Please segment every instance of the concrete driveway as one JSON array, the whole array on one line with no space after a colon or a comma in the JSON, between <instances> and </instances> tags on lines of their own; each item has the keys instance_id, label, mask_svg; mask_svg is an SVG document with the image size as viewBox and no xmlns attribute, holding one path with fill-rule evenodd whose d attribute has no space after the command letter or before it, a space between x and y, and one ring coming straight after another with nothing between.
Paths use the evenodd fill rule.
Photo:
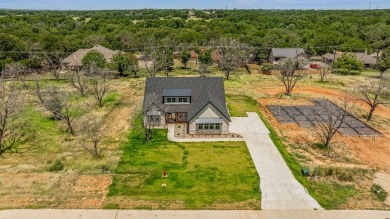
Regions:
<instances>
[{"instance_id":1,"label":"concrete driveway","mask_svg":"<svg viewBox=\"0 0 390 219\"><path fill-rule=\"evenodd\" d=\"M247 113L249 117L233 117L230 126L230 132L242 135L244 138L260 178L260 188L262 195L262 209L321 209L321 206L311 197L303 186L296 180L274 144L273 143L269 136L269 131L256 113Z\"/></svg>"}]
</instances>

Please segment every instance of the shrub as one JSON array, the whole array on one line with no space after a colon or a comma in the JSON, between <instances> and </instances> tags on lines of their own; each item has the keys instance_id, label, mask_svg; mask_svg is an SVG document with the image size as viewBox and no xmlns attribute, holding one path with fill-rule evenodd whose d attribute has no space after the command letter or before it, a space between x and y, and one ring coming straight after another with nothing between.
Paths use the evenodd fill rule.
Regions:
<instances>
[{"instance_id":1,"label":"shrub","mask_svg":"<svg viewBox=\"0 0 390 219\"><path fill-rule=\"evenodd\" d=\"M267 71L266 72L270 71L274 69L274 67L272 63L263 63L261 67L262 72L263 71Z\"/></svg>"},{"instance_id":2,"label":"shrub","mask_svg":"<svg viewBox=\"0 0 390 219\"><path fill-rule=\"evenodd\" d=\"M388 194L387 193L382 187L376 184L374 184L371 188L371 190L377 198L381 201L385 201L386 198Z\"/></svg>"},{"instance_id":3,"label":"shrub","mask_svg":"<svg viewBox=\"0 0 390 219\"><path fill-rule=\"evenodd\" d=\"M57 160L49 167L49 171L60 171L64 169L64 164L61 162L63 161Z\"/></svg>"}]
</instances>

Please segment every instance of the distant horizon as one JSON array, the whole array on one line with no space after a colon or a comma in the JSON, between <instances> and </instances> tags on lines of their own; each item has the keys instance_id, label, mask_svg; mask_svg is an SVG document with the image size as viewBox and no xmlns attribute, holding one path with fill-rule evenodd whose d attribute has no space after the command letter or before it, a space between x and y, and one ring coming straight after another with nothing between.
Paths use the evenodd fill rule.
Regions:
<instances>
[{"instance_id":1,"label":"distant horizon","mask_svg":"<svg viewBox=\"0 0 390 219\"><path fill-rule=\"evenodd\" d=\"M168 0L164 1L152 0L147 1L143 0L112 0L108 2L104 0L69 0L65 1L61 0L1 0L0 5L0 9L17 10L76 10L80 11L91 10L131 10L154 9L184 9L207 10L215 10L226 9L231 10L235 9L288 10L345 10L390 9L390 0L195 0Z\"/></svg>"},{"instance_id":2,"label":"distant horizon","mask_svg":"<svg viewBox=\"0 0 390 219\"><path fill-rule=\"evenodd\" d=\"M0 6L0 10L4 10L25 11L122 11L143 10L196 10L200 11L203 10L224 10L228 11L241 10L246 10L251 11L249 10L278 11L366 11L370 10L373 11L386 10L390 10L390 8L365 9L268 9L240 8L225 9L217 8L206 8L202 9L194 8L138 8L116 9L115 8L109 9L40 9L18 8L1 8Z\"/></svg>"}]
</instances>

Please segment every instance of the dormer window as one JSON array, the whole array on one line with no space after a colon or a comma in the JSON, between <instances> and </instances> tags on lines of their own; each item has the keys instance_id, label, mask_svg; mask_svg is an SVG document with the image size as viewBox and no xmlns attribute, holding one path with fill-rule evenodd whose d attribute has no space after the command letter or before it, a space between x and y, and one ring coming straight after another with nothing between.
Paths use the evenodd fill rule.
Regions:
<instances>
[{"instance_id":1,"label":"dormer window","mask_svg":"<svg viewBox=\"0 0 390 219\"><path fill-rule=\"evenodd\" d=\"M179 97L178 100L179 103L188 103L188 98L186 97Z\"/></svg>"},{"instance_id":2,"label":"dormer window","mask_svg":"<svg viewBox=\"0 0 390 219\"><path fill-rule=\"evenodd\" d=\"M174 103L175 102L175 98L173 97L167 97L165 102L168 103Z\"/></svg>"},{"instance_id":3,"label":"dormer window","mask_svg":"<svg viewBox=\"0 0 390 219\"><path fill-rule=\"evenodd\" d=\"M191 99L192 93L191 89L180 88L178 89L163 89L163 102L166 104L187 104L191 103Z\"/></svg>"},{"instance_id":4,"label":"dormer window","mask_svg":"<svg viewBox=\"0 0 390 219\"><path fill-rule=\"evenodd\" d=\"M164 103L169 104L185 104L190 103L190 97L164 97Z\"/></svg>"}]
</instances>

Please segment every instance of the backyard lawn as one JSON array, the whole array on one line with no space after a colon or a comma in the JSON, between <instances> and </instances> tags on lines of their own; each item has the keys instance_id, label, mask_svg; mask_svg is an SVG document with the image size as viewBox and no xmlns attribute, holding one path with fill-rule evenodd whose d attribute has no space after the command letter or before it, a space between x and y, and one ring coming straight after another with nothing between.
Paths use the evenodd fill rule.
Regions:
<instances>
[{"instance_id":1,"label":"backyard lawn","mask_svg":"<svg viewBox=\"0 0 390 219\"><path fill-rule=\"evenodd\" d=\"M260 209L259 178L248 150L244 142L186 143L178 143L167 141L167 130L156 130L152 141L145 142L139 130L135 128L131 134L128 141L124 146L124 153L116 171L106 202L106 208L124 208L131 207L135 208L152 209L156 208L164 209ZM165 169L167 173L166 178L161 175ZM166 183L166 187L161 186Z\"/></svg>"}]
</instances>

